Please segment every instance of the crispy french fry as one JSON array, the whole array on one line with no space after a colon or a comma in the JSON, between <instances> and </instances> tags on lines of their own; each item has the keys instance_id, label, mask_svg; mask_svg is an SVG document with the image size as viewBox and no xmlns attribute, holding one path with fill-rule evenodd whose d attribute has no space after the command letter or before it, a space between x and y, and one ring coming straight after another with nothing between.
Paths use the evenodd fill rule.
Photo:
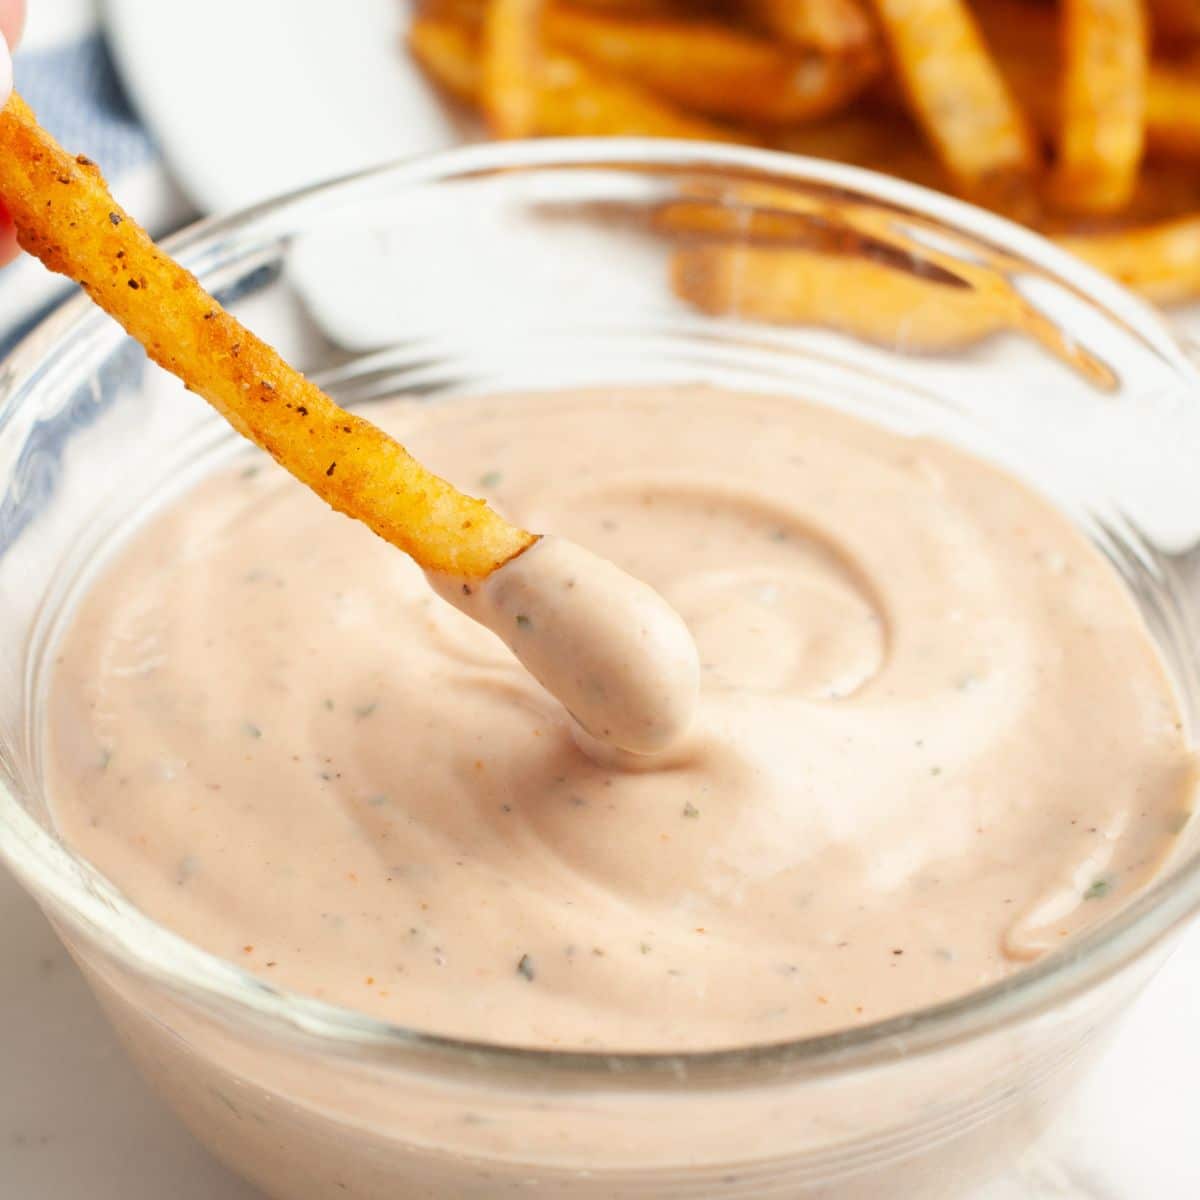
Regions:
<instances>
[{"instance_id":1,"label":"crispy french fry","mask_svg":"<svg viewBox=\"0 0 1200 1200\"><path fill-rule=\"evenodd\" d=\"M483 25L488 6L490 0L420 0L416 5L415 19L419 19L426 16L450 20L476 30L481 30Z\"/></svg>"},{"instance_id":2,"label":"crispy french fry","mask_svg":"<svg viewBox=\"0 0 1200 1200\"><path fill-rule=\"evenodd\" d=\"M485 116L494 134L501 138L520 138L533 135L537 130L538 97L543 66L541 43L541 24L546 0L490 0L484 19L482 86L482 103Z\"/></svg>"},{"instance_id":3,"label":"crispy french fry","mask_svg":"<svg viewBox=\"0 0 1200 1200\"><path fill-rule=\"evenodd\" d=\"M1058 239L1060 245L1156 303L1168 305L1200 297L1200 213L1183 218L1130 230L1062 237Z\"/></svg>"},{"instance_id":4,"label":"crispy french fry","mask_svg":"<svg viewBox=\"0 0 1200 1200\"><path fill-rule=\"evenodd\" d=\"M565 54L557 53L548 55L538 117L538 133L551 136L642 136L717 141L744 141L745 137L731 129L682 112L643 89Z\"/></svg>"},{"instance_id":5,"label":"crispy french fry","mask_svg":"<svg viewBox=\"0 0 1200 1200\"><path fill-rule=\"evenodd\" d=\"M1064 62L1060 108L1060 130L1057 167L1052 192L1058 205L1069 212L1111 213L1120 209L1131 197L1144 146L1145 85L1149 39L1141 0L1062 0Z\"/></svg>"},{"instance_id":6,"label":"crispy french fry","mask_svg":"<svg viewBox=\"0 0 1200 1200\"><path fill-rule=\"evenodd\" d=\"M672 286L677 295L709 315L737 316L771 323L813 326L843 332L866 341L913 352L933 353L963 348L1008 326L1009 313L996 299L903 272L882 263L847 255L830 255L806 249L753 246L703 245L678 249L673 260Z\"/></svg>"},{"instance_id":7,"label":"crispy french fry","mask_svg":"<svg viewBox=\"0 0 1200 1200\"><path fill-rule=\"evenodd\" d=\"M343 410L213 300L195 278L155 246L143 229L113 200L98 169L87 158L70 156L41 128L26 105L15 93L0 113L0 197L13 218L21 245L52 270L69 276L144 346L152 359L210 402L238 432L256 443L337 510L358 519L429 569L480 579L528 547L536 538L504 521L482 501L464 496L412 458L401 445L361 418Z\"/></svg>"},{"instance_id":8,"label":"crispy french fry","mask_svg":"<svg viewBox=\"0 0 1200 1200\"><path fill-rule=\"evenodd\" d=\"M967 196L1020 216L1029 206L1039 157L1030 122L1016 103L963 0L873 0L902 85L918 121L956 185Z\"/></svg>"},{"instance_id":9,"label":"crispy french fry","mask_svg":"<svg viewBox=\"0 0 1200 1200\"><path fill-rule=\"evenodd\" d=\"M538 86L535 131L543 135L574 136L632 135L670 137L692 140L738 141L741 136L729 129L680 112L642 89L611 77L567 55L551 50L544 55ZM410 28L409 47L432 78L458 99L479 104L482 88L482 71L479 59L479 33L456 19L426 14L417 17Z\"/></svg>"},{"instance_id":10,"label":"crispy french fry","mask_svg":"<svg viewBox=\"0 0 1200 1200\"><path fill-rule=\"evenodd\" d=\"M1163 158L1200 159L1200 64L1182 65L1153 64L1148 75L1145 100L1147 148L1152 155Z\"/></svg>"},{"instance_id":11,"label":"crispy french fry","mask_svg":"<svg viewBox=\"0 0 1200 1200\"><path fill-rule=\"evenodd\" d=\"M421 14L414 19L408 30L408 44L410 51L426 72L453 97L465 103L479 104L482 88L482 72L479 60L479 34L458 21L431 14Z\"/></svg>"},{"instance_id":12,"label":"crispy french fry","mask_svg":"<svg viewBox=\"0 0 1200 1200\"><path fill-rule=\"evenodd\" d=\"M835 55L856 54L870 49L874 44L875 32L868 15L856 0L743 0L747 13L761 28L793 45L813 48Z\"/></svg>"},{"instance_id":13,"label":"crispy french fry","mask_svg":"<svg viewBox=\"0 0 1200 1200\"><path fill-rule=\"evenodd\" d=\"M833 56L810 50L789 48L712 21L645 20L554 7L547 12L544 29L548 41L569 54L644 87L689 110L709 116L765 124L789 123L820 117L839 108L862 90L878 68L874 55Z\"/></svg>"},{"instance_id":14,"label":"crispy french fry","mask_svg":"<svg viewBox=\"0 0 1200 1200\"><path fill-rule=\"evenodd\" d=\"M710 11L718 7L719 0L572 0L573 6L602 12L619 13L628 16L656 17L661 16L677 16L698 10L702 12Z\"/></svg>"}]
</instances>

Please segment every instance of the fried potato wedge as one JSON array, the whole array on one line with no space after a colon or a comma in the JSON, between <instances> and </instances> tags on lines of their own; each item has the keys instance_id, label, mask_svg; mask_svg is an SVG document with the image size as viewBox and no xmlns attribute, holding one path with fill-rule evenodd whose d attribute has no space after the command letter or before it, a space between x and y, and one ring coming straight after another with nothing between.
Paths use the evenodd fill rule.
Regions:
<instances>
[{"instance_id":1,"label":"fried potato wedge","mask_svg":"<svg viewBox=\"0 0 1200 1200\"><path fill-rule=\"evenodd\" d=\"M836 110L860 93L876 72L879 60L873 55L837 56L778 44L719 23L708 21L636 19L553 6L547 13L544 27L547 41L571 55L647 89L697 114L756 124L782 124L810 120Z\"/></svg>"},{"instance_id":2,"label":"fried potato wedge","mask_svg":"<svg viewBox=\"0 0 1200 1200\"><path fill-rule=\"evenodd\" d=\"M673 258L672 290L681 298L708 315L736 316L768 323L811 326L843 332L861 340L908 352L935 353L961 349L1009 326L1009 311L994 298L898 271L894 267L856 256L824 254L810 249L761 246L700 245L680 248Z\"/></svg>"},{"instance_id":3,"label":"fried potato wedge","mask_svg":"<svg viewBox=\"0 0 1200 1200\"><path fill-rule=\"evenodd\" d=\"M505 522L481 500L467 497L427 470L398 443L371 424L341 408L217 304L192 275L167 256L112 198L98 169L88 159L69 155L42 129L24 102L15 93L0 113L0 195L13 219L21 245L50 269L76 280L92 299L144 346L149 357L211 403L240 434L255 442L335 509L359 520L429 570L480 579L527 548L537 538Z\"/></svg>"},{"instance_id":4,"label":"fried potato wedge","mask_svg":"<svg viewBox=\"0 0 1200 1200\"><path fill-rule=\"evenodd\" d=\"M809 47L838 55L861 53L875 45L875 31L869 16L856 0L744 0L744 8L750 18L764 30L793 45Z\"/></svg>"},{"instance_id":5,"label":"fried potato wedge","mask_svg":"<svg viewBox=\"0 0 1200 1200\"><path fill-rule=\"evenodd\" d=\"M1200 295L1200 213L1186 217L1128 230L1060 237L1056 240L1063 247L1156 303L1169 304L1192 300Z\"/></svg>"},{"instance_id":6,"label":"fried potato wedge","mask_svg":"<svg viewBox=\"0 0 1200 1200\"><path fill-rule=\"evenodd\" d=\"M739 132L679 111L652 94L560 52L549 50L544 55L538 84L535 132L542 135L575 136L653 136L697 140L740 141L744 137ZM428 13L416 17L409 29L409 48L427 73L455 98L472 104L480 102L483 84L479 53L480 31L452 17Z\"/></svg>"},{"instance_id":7,"label":"fried potato wedge","mask_svg":"<svg viewBox=\"0 0 1200 1200\"><path fill-rule=\"evenodd\" d=\"M1145 96L1148 59L1148 34L1142 0L1062 0L1061 15L1064 56L1059 117L1058 161L1052 192L1056 204L1067 211L1086 213L1111 213L1120 209L1131 197L1144 146Z\"/></svg>"},{"instance_id":8,"label":"fried potato wedge","mask_svg":"<svg viewBox=\"0 0 1200 1200\"><path fill-rule=\"evenodd\" d=\"M1032 128L991 56L972 15L963 0L873 0L898 76L915 116L959 190L968 197L1020 217L1030 207L1039 156Z\"/></svg>"},{"instance_id":9,"label":"fried potato wedge","mask_svg":"<svg viewBox=\"0 0 1200 1200\"><path fill-rule=\"evenodd\" d=\"M543 67L541 44L541 25L546 0L491 0L485 14L482 47L482 106L485 117L495 137L508 139L528 137L537 132L540 83Z\"/></svg>"}]
</instances>

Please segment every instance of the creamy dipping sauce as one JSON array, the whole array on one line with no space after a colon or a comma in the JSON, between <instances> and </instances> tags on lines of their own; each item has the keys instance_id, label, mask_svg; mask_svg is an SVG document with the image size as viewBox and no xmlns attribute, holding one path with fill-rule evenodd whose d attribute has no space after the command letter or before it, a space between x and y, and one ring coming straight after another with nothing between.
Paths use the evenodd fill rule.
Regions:
<instances>
[{"instance_id":1,"label":"creamy dipping sauce","mask_svg":"<svg viewBox=\"0 0 1200 1200\"><path fill-rule=\"evenodd\" d=\"M698 702L700 663L688 627L654 590L606 560L565 539L545 536L480 582L433 574L427 578L440 595L502 639L522 665L560 702L588 737L603 746L638 755L666 750L690 729Z\"/></svg>"},{"instance_id":2,"label":"creamy dipping sauce","mask_svg":"<svg viewBox=\"0 0 1200 1200\"><path fill-rule=\"evenodd\" d=\"M62 646L49 707L48 783L60 829L73 846L163 924L273 982L427 1030L525 1045L621 1049L707 1048L782 1039L878 1019L997 980L1104 915L1152 878L1189 813L1194 767L1177 702L1150 636L1117 574L1062 514L1007 475L945 444L902 436L796 401L691 388L537 395L373 408L370 413L440 474L486 493L511 518L581 544L656 588L684 619L700 652L699 714L683 743L658 759L583 754L565 712L489 632L436 598L411 562L268 466L235 470L209 480L147 524L84 601Z\"/></svg>"}]
</instances>

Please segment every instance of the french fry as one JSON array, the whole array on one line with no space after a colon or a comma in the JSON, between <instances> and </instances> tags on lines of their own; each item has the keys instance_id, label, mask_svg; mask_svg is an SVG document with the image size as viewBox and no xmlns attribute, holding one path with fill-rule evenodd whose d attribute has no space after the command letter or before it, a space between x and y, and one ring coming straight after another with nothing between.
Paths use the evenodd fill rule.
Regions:
<instances>
[{"instance_id":1,"label":"french fry","mask_svg":"<svg viewBox=\"0 0 1200 1200\"><path fill-rule=\"evenodd\" d=\"M1145 104L1147 151L1155 157L1191 160L1200 159L1200 64L1176 65L1154 64L1151 68L1147 80Z\"/></svg>"},{"instance_id":2,"label":"french fry","mask_svg":"<svg viewBox=\"0 0 1200 1200\"><path fill-rule=\"evenodd\" d=\"M1169 304L1192 300L1200 295L1200 213L1174 220L1131 230L1062 237L1056 240L1063 247L1156 303Z\"/></svg>"},{"instance_id":3,"label":"french fry","mask_svg":"<svg viewBox=\"0 0 1200 1200\"><path fill-rule=\"evenodd\" d=\"M419 14L412 22L408 31L408 49L427 73L454 98L465 103L478 104L482 93L482 71L478 54L480 38L478 33L458 21L434 14Z\"/></svg>"},{"instance_id":4,"label":"french fry","mask_svg":"<svg viewBox=\"0 0 1200 1200\"><path fill-rule=\"evenodd\" d=\"M482 83L482 103L484 114L493 133L500 138L521 138L537 133L538 98L543 65L541 45L541 22L546 0L490 0L484 19Z\"/></svg>"},{"instance_id":5,"label":"french fry","mask_svg":"<svg viewBox=\"0 0 1200 1200\"><path fill-rule=\"evenodd\" d=\"M256 443L337 510L358 519L429 570L480 579L527 548L536 538L504 521L481 500L466 497L414 460L401 445L365 420L343 410L215 302L192 275L159 250L142 228L113 200L98 169L88 159L67 154L42 128L16 93L0 113L0 195L14 222L21 245L53 271L69 276L146 348L147 355L211 403L239 433Z\"/></svg>"},{"instance_id":6,"label":"french fry","mask_svg":"<svg viewBox=\"0 0 1200 1200\"><path fill-rule=\"evenodd\" d=\"M968 197L1020 216L1030 207L1038 154L1030 122L1018 107L963 0L873 0L901 84L918 121L956 185Z\"/></svg>"},{"instance_id":7,"label":"french fry","mask_svg":"<svg viewBox=\"0 0 1200 1200\"><path fill-rule=\"evenodd\" d=\"M552 52L547 58L538 114L538 133L549 136L640 136L715 141L745 141L744 136L731 129L678 110L645 90L565 54Z\"/></svg>"},{"instance_id":8,"label":"french fry","mask_svg":"<svg viewBox=\"0 0 1200 1200\"><path fill-rule=\"evenodd\" d=\"M573 6L601 12L618 13L628 16L654 17L661 16L678 16L697 12L708 12L720 7L720 0L573 0Z\"/></svg>"},{"instance_id":9,"label":"french fry","mask_svg":"<svg viewBox=\"0 0 1200 1200\"><path fill-rule=\"evenodd\" d=\"M608 76L569 56L552 50L544 54L538 83L535 131L540 135L581 136L634 135L700 140L741 141L736 132L678 111L642 89ZM409 49L436 82L461 101L479 104L482 91L482 71L479 55L480 33L456 18L423 13L414 20L409 30Z\"/></svg>"},{"instance_id":10,"label":"french fry","mask_svg":"<svg viewBox=\"0 0 1200 1200\"><path fill-rule=\"evenodd\" d=\"M856 0L744 0L744 6L750 18L766 31L793 45L817 49L832 55L858 54L871 49L875 40L875 31L865 11Z\"/></svg>"},{"instance_id":11,"label":"french fry","mask_svg":"<svg viewBox=\"0 0 1200 1200\"><path fill-rule=\"evenodd\" d=\"M814 119L836 110L861 91L874 74L878 64L872 55L834 56L815 51L786 47L715 22L636 19L563 8L550 8L544 26L547 40L567 53L643 87L688 110L708 116L761 124L783 124Z\"/></svg>"},{"instance_id":12,"label":"french fry","mask_svg":"<svg viewBox=\"0 0 1200 1200\"><path fill-rule=\"evenodd\" d=\"M1062 0L1063 41L1065 57L1062 80L1058 161L1052 192L1058 205L1068 211L1087 213L1111 213L1123 207L1132 193L1144 146L1145 85L1147 68L1148 38L1142 0Z\"/></svg>"},{"instance_id":13,"label":"french fry","mask_svg":"<svg viewBox=\"0 0 1200 1200\"><path fill-rule=\"evenodd\" d=\"M1007 327L1010 315L999 299L899 271L893 267L852 255L832 255L801 248L703 245L678 249L673 260L672 287L677 295L709 315L736 316L769 323L812 326L846 333L866 341L913 352L933 353L961 349Z\"/></svg>"}]
</instances>

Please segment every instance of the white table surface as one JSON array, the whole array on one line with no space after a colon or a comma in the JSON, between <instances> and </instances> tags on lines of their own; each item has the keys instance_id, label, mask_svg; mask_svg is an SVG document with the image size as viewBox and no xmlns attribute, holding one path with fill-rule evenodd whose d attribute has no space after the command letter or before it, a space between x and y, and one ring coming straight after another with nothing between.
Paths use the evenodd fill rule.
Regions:
<instances>
[{"instance_id":1,"label":"white table surface","mask_svg":"<svg viewBox=\"0 0 1200 1200\"><path fill-rule=\"evenodd\" d=\"M258 1194L217 1165L150 1094L127 1061L80 977L37 908L0 867L0 1199L15 1200L256 1200ZM1050 1140L976 1200L1197 1200L1200 1190L1200 932L1197 925L1139 1002Z\"/></svg>"}]
</instances>

